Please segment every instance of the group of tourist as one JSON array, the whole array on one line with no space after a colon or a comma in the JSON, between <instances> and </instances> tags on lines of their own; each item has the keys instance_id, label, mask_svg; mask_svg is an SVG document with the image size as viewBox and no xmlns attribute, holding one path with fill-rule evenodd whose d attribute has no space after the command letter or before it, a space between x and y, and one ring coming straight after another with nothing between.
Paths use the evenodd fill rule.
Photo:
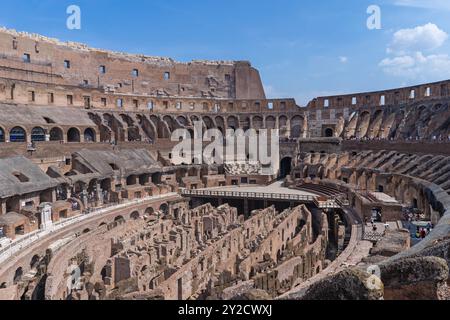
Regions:
<instances>
[{"instance_id":1,"label":"group of tourist","mask_svg":"<svg viewBox=\"0 0 450 320\"><path fill-rule=\"evenodd\" d=\"M153 145L154 143L154 142L151 138L147 137L143 138L145 139L141 139L141 138L133 140L133 141L140 142L144 142L144 143ZM117 146L118 144L117 140L113 139L110 139L109 142L112 146Z\"/></svg>"},{"instance_id":2,"label":"group of tourist","mask_svg":"<svg viewBox=\"0 0 450 320\"><path fill-rule=\"evenodd\" d=\"M426 140L439 141L443 142L448 141L450 141L450 135L447 136L447 137L441 134L442 135L437 136L435 135L430 138L432 139L424 139L420 137L417 136L415 137L410 136L410 137L405 140L412 141L421 141Z\"/></svg>"},{"instance_id":3,"label":"group of tourist","mask_svg":"<svg viewBox=\"0 0 450 320\"><path fill-rule=\"evenodd\" d=\"M436 142L445 142L449 141L450 143L450 135L446 136L444 135L440 135L438 136L433 136L429 139L422 138L418 136L415 137L411 136L404 139L400 138L396 138L392 137L388 138L372 137L374 138L365 137L361 138L353 137L348 140L363 142L364 141L394 141L398 142L399 140L412 141L431 141L429 140Z\"/></svg>"},{"instance_id":4,"label":"group of tourist","mask_svg":"<svg viewBox=\"0 0 450 320\"><path fill-rule=\"evenodd\" d=\"M67 196L68 197L66 188L61 188L63 187L58 186L56 190L56 197L57 201L63 200L67 200Z\"/></svg>"},{"instance_id":5,"label":"group of tourist","mask_svg":"<svg viewBox=\"0 0 450 320\"><path fill-rule=\"evenodd\" d=\"M31 156L35 150L36 152L36 146L35 142L29 142L27 145L27 152L30 153Z\"/></svg>"},{"instance_id":6,"label":"group of tourist","mask_svg":"<svg viewBox=\"0 0 450 320\"><path fill-rule=\"evenodd\" d=\"M420 239L422 240L426 238L431 232L432 231L432 227L431 223L426 227L417 227L417 230L415 236L416 239Z\"/></svg>"},{"instance_id":7,"label":"group of tourist","mask_svg":"<svg viewBox=\"0 0 450 320\"><path fill-rule=\"evenodd\" d=\"M426 215L422 212L416 208L406 208L404 211L404 219L409 227L410 232L412 238L419 241L424 239L433 231L433 226L431 222L426 221Z\"/></svg>"},{"instance_id":8,"label":"group of tourist","mask_svg":"<svg viewBox=\"0 0 450 320\"><path fill-rule=\"evenodd\" d=\"M73 211L77 211L80 210L80 204L78 202L71 199L68 200L71 202L71 208Z\"/></svg>"}]
</instances>

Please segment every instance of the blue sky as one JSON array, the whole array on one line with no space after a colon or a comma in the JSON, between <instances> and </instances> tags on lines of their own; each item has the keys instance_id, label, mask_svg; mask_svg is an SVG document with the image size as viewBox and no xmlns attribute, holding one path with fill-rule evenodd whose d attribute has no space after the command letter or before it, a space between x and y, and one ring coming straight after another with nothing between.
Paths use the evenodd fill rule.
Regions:
<instances>
[{"instance_id":1,"label":"blue sky","mask_svg":"<svg viewBox=\"0 0 450 320\"><path fill-rule=\"evenodd\" d=\"M196 59L231 60L250 60L255 67L259 69L269 97L294 97L302 105L314 96L376 90L450 78L450 40L447 35L450 31L450 0L295 0L192 0L131 0L127 2L116 0L67 1L63 0L2 0L0 15L0 25L21 31L33 32L61 39L82 42L94 47L159 56L168 56L181 61ZM68 30L66 26L66 8L72 4L80 6L82 13L82 30ZM367 7L373 3L381 7L382 30L370 30L366 27Z\"/></svg>"}]
</instances>

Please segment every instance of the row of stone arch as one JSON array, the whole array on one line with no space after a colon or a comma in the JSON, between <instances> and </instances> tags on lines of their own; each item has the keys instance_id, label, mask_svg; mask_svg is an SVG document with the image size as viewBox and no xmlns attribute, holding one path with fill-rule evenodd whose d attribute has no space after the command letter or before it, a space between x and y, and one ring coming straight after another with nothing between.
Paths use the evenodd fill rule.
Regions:
<instances>
[{"instance_id":1,"label":"row of stone arch","mask_svg":"<svg viewBox=\"0 0 450 320\"><path fill-rule=\"evenodd\" d=\"M128 217L132 220L136 220L140 219L143 215L150 216L155 214L155 209L152 207L148 207L142 214L137 210L133 211ZM163 215L167 215L169 212L169 205L166 203L164 203L159 206L158 212ZM115 221L125 220L123 216L119 216L115 218Z\"/></svg>"},{"instance_id":2,"label":"row of stone arch","mask_svg":"<svg viewBox=\"0 0 450 320\"><path fill-rule=\"evenodd\" d=\"M200 122L203 130L213 129L217 129L224 133L228 129L243 129L244 131L250 129L284 129L284 135L295 138L301 137L306 129L305 117L298 115L291 117L285 115L277 116L272 115L264 116L257 115L240 117L233 115L227 117L223 116L194 115L188 116L156 115L134 114L118 114L110 113L98 114L90 113L90 118L100 127L100 141L105 142L114 140L119 141L143 141L144 139L154 141L157 139L170 139L172 133L178 129L188 129L193 136L193 128L195 122Z\"/></svg>"},{"instance_id":3,"label":"row of stone arch","mask_svg":"<svg viewBox=\"0 0 450 320\"><path fill-rule=\"evenodd\" d=\"M445 138L450 132L450 124L444 115L450 113L450 107L447 105L437 104L435 105L428 105L410 106L409 108L397 110L388 110L378 109L371 112L367 110L354 112L345 123L343 130L337 133L338 136L342 134L343 138L348 139L355 138L359 139L366 138L372 139L376 138L389 139L403 139L413 137L431 138L435 136L443 135Z\"/></svg>"},{"instance_id":4,"label":"row of stone arch","mask_svg":"<svg viewBox=\"0 0 450 320\"><path fill-rule=\"evenodd\" d=\"M137 220L144 216L149 216L153 215L157 212L163 215L164 216L168 214L169 214L169 205L166 203L162 203L159 207L158 211L155 211L155 208L151 206L147 208L141 212L137 210L132 211L129 215L118 215L114 218L114 222L118 223L122 223L131 220ZM102 222L99 226L107 225L107 223L106 222ZM90 232L90 229L86 229L85 231L89 230Z\"/></svg>"},{"instance_id":5,"label":"row of stone arch","mask_svg":"<svg viewBox=\"0 0 450 320\"><path fill-rule=\"evenodd\" d=\"M54 127L49 130L39 127L32 128L30 133L24 128L20 126L17 126L7 131L0 127L0 142L29 142L59 141L74 142L96 142L97 138L96 131L92 128L86 128L82 134L80 129L74 127L69 129L66 134L60 127Z\"/></svg>"}]
</instances>

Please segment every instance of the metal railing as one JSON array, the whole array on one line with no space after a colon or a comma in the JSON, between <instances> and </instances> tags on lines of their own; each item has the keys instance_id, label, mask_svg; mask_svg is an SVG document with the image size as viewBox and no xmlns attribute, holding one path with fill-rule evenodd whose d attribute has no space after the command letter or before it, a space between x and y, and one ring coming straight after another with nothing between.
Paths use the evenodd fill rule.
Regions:
<instances>
[{"instance_id":1,"label":"metal railing","mask_svg":"<svg viewBox=\"0 0 450 320\"><path fill-rule=\"evenodd\" d=\"M337 209L342 207L334 200L333 199L325 201L318 201L317 198L314 202L316 206L320 209Z\"/></svg>"},{"instance_id":2,"label":"metal railing","mask_svg":"<svg viewBox=\"0 0 450 320\"><path fill-rule=\"evenodd\" d=\"M209 197L239 198L259 199L268 200L286 200L291 201L314 202L315 200L315 196L307 195L290 194L274 193L249 192L235 191L223 191L201 190L189 190L184 188L180 190L181 195L186 196Z\"/></svg>"},{"instance_id":3,"label":"metal railing","mask_svg":"<svg viewBox=\"0 0 450 320\"><path fill-rule=\"evenodd\" d=\"M375 242L377 242L383 239L384 235L384 233L371 231L365 231L363 234L363 240Z\"/></svg>"}]
</instances>

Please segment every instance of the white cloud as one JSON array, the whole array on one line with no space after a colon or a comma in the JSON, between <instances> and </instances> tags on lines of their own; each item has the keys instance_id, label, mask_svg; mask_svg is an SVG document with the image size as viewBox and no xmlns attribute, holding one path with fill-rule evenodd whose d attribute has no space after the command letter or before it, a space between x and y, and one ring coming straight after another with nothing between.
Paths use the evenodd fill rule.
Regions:
<instances>
[{"instance_id":1,"label":"white cloud","mask_svg":"<svg viewBox=\"0 0 450 320\"><path fill-rule=\"evenodd\" d=\"M409 29L403 29L394 33L393 38L387 49L388 56L379 63L379 67L387 74L393 76L406 78L412 80L430 81L438 79L450 78L450 56L446 53L438 53L436 49L442 47L448 38L448 34L444 31L440 29L434 24L428 22L428 24Z\"/></svg>"},{"instance_id":2,"label":"white cloud","mask_svg":"<svg viewBox=\"0 0 450 320\"><path fill-rule=\"evenodd\" d=\"M395 0L394 3L395 5L400 6L411 7L425 9L446 10L450 10L450 1L446 0Z\"/></svg>"},{"instance_id":3,"label":"white cloud","mask_svg":"<svg viewBox=\"0 0 450 320\"><path fill-rule=\"evenodd\" d=\"M340 56L342 57L339 57L340 62L345 64L346 63L348 62L348 57L344 56Z\"/></svg>"},{"instance_id":4,"label":"white cloud","mask_svg":"<svg viewBox=\"0 0 450 320\"><path fill-rule=\"evenodd\" d=\"M382 60L379 65L385 73L393 76L410 78L411 79L444 79L450 77L450 56L446 54L424 55L420 52L416 52L415 54L399 56Z\"/></svg>"},{"instance_id":5,"label":"white cloud","mask_svg":"<svg viewBox=\"0 0 450 320\"><path fill-rule=\"evenodd\" d=\"M402 55L406 52L434 50L442 46L448 38L448 34L433 23L428 23L428 24L410 29L402 29L394 33L392 41L388 48L388 53L396 53Z\"/></svg>"}]
</instances>

